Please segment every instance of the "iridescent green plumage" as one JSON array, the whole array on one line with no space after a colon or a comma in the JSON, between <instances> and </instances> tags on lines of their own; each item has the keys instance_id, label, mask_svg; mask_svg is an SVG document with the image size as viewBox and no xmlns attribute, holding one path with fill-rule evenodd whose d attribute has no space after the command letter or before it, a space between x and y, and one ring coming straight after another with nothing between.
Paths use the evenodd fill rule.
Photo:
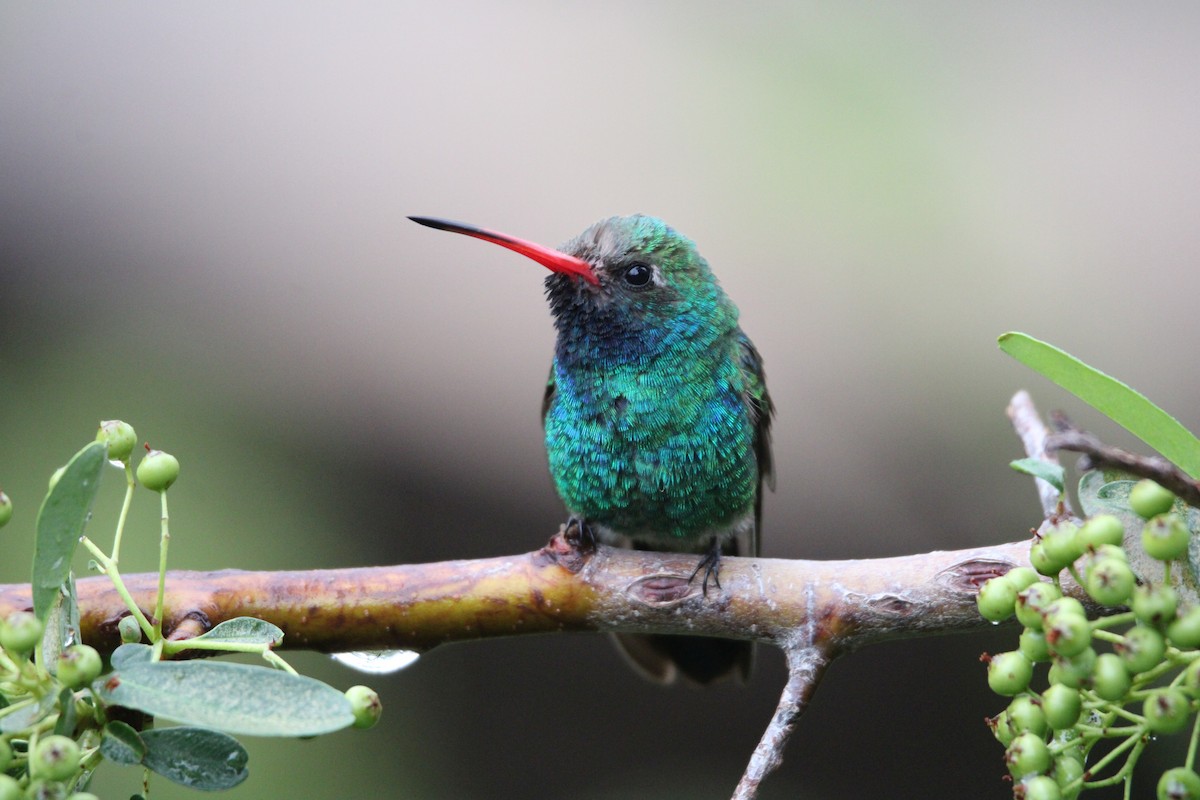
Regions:
<instances>
[{"instance_id":1,"label":"iridescent green plumage","mask_svg":"<svg viewBox=\"0 0 1200 800\"><path fill-rule=\"evenodd\" d=\"M772 476L768 432L773 411L758 353L737 324L738 313L692 242L656 218L637 215L601 220L556 251L503 234L443 220L412 218L422 224L483 239L524 254L554 271L545 285L558 334L543 410L550 471L567 510L605 542L644 549L703 553L705 594L711 577L717 579L721 553L757 555L762 484ZM617 639L630 658L651 676L668 682L679 672L700 683L748 672L753 646L747 642L687 637L625 635Z\"/></svg>"}]
</instances>

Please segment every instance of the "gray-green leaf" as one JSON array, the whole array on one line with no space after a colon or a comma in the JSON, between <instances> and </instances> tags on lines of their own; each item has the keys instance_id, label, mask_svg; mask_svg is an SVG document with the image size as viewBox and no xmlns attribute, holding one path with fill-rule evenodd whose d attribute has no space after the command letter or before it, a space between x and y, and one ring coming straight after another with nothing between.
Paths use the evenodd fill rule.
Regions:
<instances>
[{"instance_id":1,"label":"gray-green leaf","mask_svg":"<svg viewBox=\"0 0 1200 800\"><path fill-rule=\"evenodd\" d=\"M75 548L84 529L98 486L107 451L105 444L93 442L78 452L66 466L59 479L47 495L38 514L32 577L32 588L34 611L38 618L44 621L61 586L68 576Z\"/></svg>"},{"instance_id":2,"label":"gray-green leaf","mask_svg":"<svg viewBox=\"0 0 1200 800\"><path fill-rule=\"evenodd\" d=\"M234 738L222 732L200 728L184 727L174 727L145 731L141 736L147 748L142 764L172 781L195 789L211 791L228 789L243 782L248 775L247 764L248 754L242 745Z\"/></svg>"},{"instance_id":3,"label":"gray-green leaf","mask_svg":"<svg viewBox=\"0 0 1200 800\"><path fill-rule=\"evenodd\" d=\"M237 617L221 623L209 631L188 641L196 641L223 642L241 644L268 644L276 647L282 642L284 634L282 630L269 622L251 617Z\"/></svg>"},{"instance_id":4,"label":"gray-green leaf","mask_svg":"<svg viewBox=\"0 0 1200 800\"><path fill-rule=\"evenodd\" d=\"M125 765L135 765L141 763L147 752L147 746L139 733L126 723L119 721L111 721L104 726L100 749L102 754L112 762Z\"/></svg>"},{"instance_id":5,"label":"gray-green leaf","mask_svg":"<svg viewBox=\"0 0 1200 800\"><path fill-rule=\"evenodd\" d=\"M130 707L152 715L237 734L268 736L309 736L323 734L349 726L354 721L349 703L341 692L312 678L250 665L216 661L152 662L125 662L112 675L99 679L93 687L105 702Z\"/></svg>"},{"instance_id":6,"label":"gray-green leaf","mask_svg":"<svg viewBox=\"0 0 1200 800\"><path fill-rule=\"evenodd\" d=\"M1017 471L1045 481L1055 488L1061 494L1064 490L1064 484L1065 472L1062 466L1042 459L1034 458L1024 458L1010 462L1010 467Z\"/></svg>"}]
</instances>

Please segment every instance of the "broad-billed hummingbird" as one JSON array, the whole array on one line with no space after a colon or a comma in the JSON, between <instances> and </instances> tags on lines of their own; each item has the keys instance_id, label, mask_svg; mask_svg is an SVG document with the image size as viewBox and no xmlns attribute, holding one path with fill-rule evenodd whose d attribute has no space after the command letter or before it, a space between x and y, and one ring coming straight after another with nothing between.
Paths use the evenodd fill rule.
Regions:
<instances>
[{"instance_id":1,"label":"broad-billed hummingbird","mask_svg":"<svg viewBox=\"0 0 1200 800\"><path fill-rule=\"evenodd\" d=\"M550 473L572 520L605 543L649 550L696 552L703 555L692 580L703 570L702 589L707 595L710 579L718 587L721 554L737 555L740 539L749 555L758 555L762 484L773 477L768 432L773 411L758 350L738 326L738 310L724 292L692 242L655 217L636 215L600 220L557 250L463 223L423 217L409 218L423 225L475 237L521 253L553 271L544 284L558 335L542 408ZM703 685L729 675L748 676L753 650L750 642L683 636L619 634L618 644L647 677L670 683L679 673Z\"/></svg>"}]
</instances>

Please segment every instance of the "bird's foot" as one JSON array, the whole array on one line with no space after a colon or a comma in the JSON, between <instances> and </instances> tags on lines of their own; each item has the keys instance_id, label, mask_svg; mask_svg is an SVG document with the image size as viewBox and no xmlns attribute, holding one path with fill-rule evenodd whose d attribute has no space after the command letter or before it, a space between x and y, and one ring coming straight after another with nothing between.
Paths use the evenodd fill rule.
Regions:
<instances>
[{"instance_id":1,"label":"bird's foot","mask_svg":"<svg viewBox=\"0 0 1200 800\"><path fill-rule=\"evenodd\" d=\"M596 548L596 538L592 529L586 519L572 515L568 520L565 527L565 535L567 542L580 551L586 553L594 552Z\"/></svg>"},{"instance_id":2,"label":"bird's foot","mask_svg":"<svg viewBox=\"0 0 1200 800\"><path fill-rule=\"evenodd\" d=\"M710 577L717 589L721 588L719 578L721 551L719 540L714 537L710 550L702 556L696 568L688 579L689 585L703 569L704 575L702 585L702 594L707 598L707 588Z\"/></svg>"}]
</instances>

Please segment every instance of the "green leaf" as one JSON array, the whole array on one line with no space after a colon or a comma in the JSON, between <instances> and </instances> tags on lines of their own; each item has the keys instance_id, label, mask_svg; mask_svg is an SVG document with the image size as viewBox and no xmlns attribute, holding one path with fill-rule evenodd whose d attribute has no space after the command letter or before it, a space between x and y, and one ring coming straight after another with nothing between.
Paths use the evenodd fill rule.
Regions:
<instances>
[{"instance_id":1,"label":"green leaf","mask_svg":"<svg viewBox=\"0 0 1200 800\"><path fill-rule=\"evenodd\" d=\"M349 726L354 721L349 704L342 692L312 678L250 665L216 661L150 662L125 661L113 674L96 682L93 687L105 702L129 707L186 724L211 728L237 734L268 736L309 736L323 734Z\"/></svg>"},{"instance_id":2,"label":"green leaf","mask_svg":"<svg viewBox=\"0 0 1200 800\"><path fill-rule=\"evenodd\" d=\"M140 662L151 662L153 655L153 648L149 645L138 643L126 643L117 647L110 657L110 664L114 670L118 670L131 663Z\"/></svg>"},{"instance_id":3,"label":"green leaf","mask_svg":"<svg viewBox=\"0 0 1200 800\"><path fill-rule=\"evenodd\" d=\"M18 733L25 732L37 722L48 715L55 707L57 703L57 697L52 694L48 694L39 701L18 709L0 718L0 733Z\"/></svg>"},{"instance_id":4,"label":"green leaf","mask_svg":"<svg viewBox=\"0 0 1200 800\"><path fill-rule=\"evenodd\" d=\"M93 442L78 452L66 466L59 479L47 495L38 514L32 577L32 589L34 610L37 617L44 622L59 590L69 574L74 550L83 531L97 490L107 450L103 443Z\"/></svg>"},{"instance_id":5,"label":"green leaf","mask_svg":"<svg viewBox=\"0 0 1200 800\"><path fill-rule=\"evenodd\" d=\"M147 752L147 746L142 737L133 727L126 723L119 721L110 721L104 726L101 743L100 750L104 757L117 764L130 765L136 765L141 763Z\"/></svg>"},{"instance_id":6,"label":"green leaf","mask_svg":"<svg viewBox=\"0 0 1200 800\"><path fill-rule=\"evenodd\" d=\"M1059 385L1113 420L1164 456L1193 478L1200 478L1200 440L1180 423L1141 394L1125 384L1086 364L1060 349L1022 333L1010 332L999 337L999 346L1006 353Z\"/></svg>"},{"instance_id":7,"label":"green leaf","mask_svg":"<svg viewBox=\"0 0 1200 800\"><path fill-rule=\"evenodd\" d=\"M236 739L222 732L200 728L184 727L173 727L146 731L141 735L148 749L142 763L148 768L172 781L195 789L211 791L228 789L243 782L249 774L247 769L248 753Z\"/></svg>"},{"instance_id":8,"label":"green leaf","mask_svg":"<svg viewBox=\"0 0 1200 800\"><path fill-rule=\"evenodd\" d=\"M1024 458L1010 462L1010 467L1017 471L1045 481L1055 488L1061 494L1064 490L1065 471L1062 466L1042 459L1034 458Z\"/></svg>"},{"instance_id":9,"label":"green leaf","mask_svg":"<svg viewBox=\"0 0 1200 800\"><path fill-rule=\"evenodd\" d=\"M244 644L265 644L276 646L282 642L284 635L282 630L269 622L251 617L237 617L221 623L202 635L192 638L188 642L202 641Z\"/></svg>"},{"instance_id":10,"label":"green leaf","mask_svg":"<svg viewBox=\"0 0 1200 800\"><path fill-rule=\"evenodd\" d=\"M66 736L73 737L78 720L75 704L74 692L68 688L63 688L58 697L58 708L59 714L53 733Z\"/></svg>"}]
</instances>

